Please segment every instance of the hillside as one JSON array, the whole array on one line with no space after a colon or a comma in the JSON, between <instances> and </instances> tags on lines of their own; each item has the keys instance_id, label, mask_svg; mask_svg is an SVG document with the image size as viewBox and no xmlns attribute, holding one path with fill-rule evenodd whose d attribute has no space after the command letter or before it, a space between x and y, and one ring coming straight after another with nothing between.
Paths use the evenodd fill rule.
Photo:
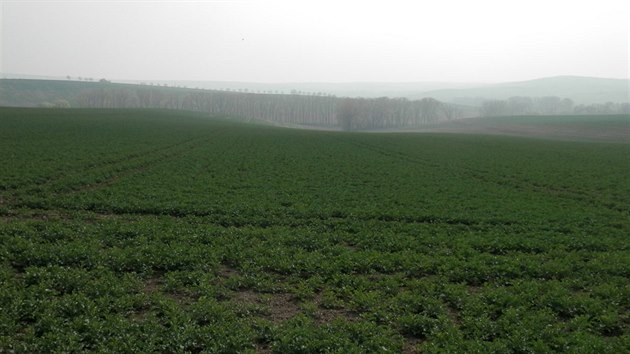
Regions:
<instances>
[{"instance_id":1,"label":"hillside","mask_svg":"<svg viewBox=\"0 0 630 354\"><path fill-rule=\"evenodd\" d=\"M137 85L107 82L95 82L64 80L34 79L0 79L0 106L11 107L36 107L43 102L52 102L59 99L67 100L74 107L81 106L81 95L87 92L91 92L104 89L113 90L121 90L135 88L145 89L149 87ZM161 87L155 86L150 89L162 92L180 92L185 91L190 92L195 90Z\"/></svg>"},{"instance_id":2,"label":"hillside","mask_svg":"<svg viewBox=\"0 0 630 354\"><path fill-rule=\"evenodd\" d=\"M425 97L430 97L447 102L479 106L483 100L504 99L514 96L525 96L532 97L555 96L572 99L577 104L587 104L611 102L628 102L628 90L630 86L630 80L569 76L559 76L516 82L494 83L420 82L402 82L398 83L384 82L324 83L298 83L225 82L197 80L146 80L142 81L126 80L114 80L114 82L134 85L151 84L163 86L196 88L211 90L224 90L288 94L295 92L332 94L337 96L374 98L379 97L402 97L410 99L419 99ZM62 82L66 80L61 79L41 78L22 75L4 75L10 78Z\"/></svg>"},{"instance_id":3,"label":"hillside","mask_svg":"<svg viewBox=\"0 0 630 354\"><path fill-rule=\"evenodd\" d=\"M308 93L315 93L319 92L344 97L361 97L368 98L389 97L420 98L419 94L424 92L443 89L460 88L469 88L478 87L480 84L470 83L436 82L330 82L297 82L277 83L243 82L202 81L170 80L156 80L151 82L158 84L166 84L170 86L196 87L205 89L222 90L228 89L236 91L245 90L252 92L279 92L288 94L296 91ZM139 84L140 81L124 81L120 82Z\"/></svg>"},{"instance_id":4,"label":"hillside","mask_svg":"<svg viewBox=\"0 0 630 354\"><path fill-rule=\"evenodd\" d=\"M358 97L404 97L410 99L417 99L425 97L430 97L446 102L478 106L483 100L504 99L514 96L525 96L532 97L555 96L572 99L576 104L587 104L611 102L628 102L628 89L630 85L630 80L569 76L560 76L524 81L489 84L467 83L434 82L378 83L361 82L353 83L259 83L237 82L189 81L155 81L162 84L216 89L248 90L254 92L281 92L288 93L292 91L315 92L322 92L339 96Z\"/></svg>"},{"instance_id":5,"label":"hillside","mask_svg":"<svg viewBox=\"0 0 630 354\"><path fill-rule=\"evenodd\" d=\"M596 78L568 76L559 76L526 81L503 83L473 88L435 90L423 92L421 96L429 96L442 101L456 103L472 105L479 105L485 100L499 99L503 100L513 96L541 97L546 96L556 96L573 100L577 104L587 104L611 102L629 102L629 94L630 80Z\"/></svg>"},{"instance_id":6,"label":"hillside","mask_svg":"<svg viewBox=\"0 0 630 354\"><path fill-rule=\"evenodd\" d=\"M56 100L63 99L70 101L70 103L76 105L75 99L81 91L95 87L98 83L60 80L41 80L19 79L0 79L0 106L11 107L35 107L44 102L52 102Z\"/></svg>"}]
</instances>

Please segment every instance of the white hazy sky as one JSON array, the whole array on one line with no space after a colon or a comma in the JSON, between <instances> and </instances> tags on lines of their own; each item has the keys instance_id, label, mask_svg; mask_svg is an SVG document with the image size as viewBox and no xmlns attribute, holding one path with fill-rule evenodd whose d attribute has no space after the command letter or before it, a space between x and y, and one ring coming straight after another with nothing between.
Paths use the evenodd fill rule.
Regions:
<instances>
[{"instance_id":1,"label":"white hazy sky","mask_svg":"<svg viewBox=\"0 0 630 354\"><path fill-rule=\"evenodd\" d=\"M490 82L520 80L559 75L576 75L621 78L628 78L629 60L630 0L517 0L354 1L335 0L163 1L57 1L1 0L0 72L57 76L87 76L96 78L154 80L204 80L278 82L425 81Z\"/></svg>"}]
</instances>

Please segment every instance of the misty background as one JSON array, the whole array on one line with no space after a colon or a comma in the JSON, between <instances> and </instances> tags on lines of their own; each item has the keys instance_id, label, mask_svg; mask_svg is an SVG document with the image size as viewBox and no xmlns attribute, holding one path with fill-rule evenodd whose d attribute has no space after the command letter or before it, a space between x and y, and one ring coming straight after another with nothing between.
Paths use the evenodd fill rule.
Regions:
<instances>
[{"instance_id":1,"label":"misty background","mask_svg":"<svg viewBox=\"0 0 630 354\"><path fill-rule=\"evenodd\" d=\"M552 76L568 75L628 79L628 55L629 3L623 0L585 1L454 1L226 1L2 1L1 5L1 73L49 76L100 77L117 80L163 80L284 83L306 82L329 83L352 82L408 82L452 83L427 87L433 89L461 87L462 83L478 84L528 80Z\"/></svg>"}]
</instances>

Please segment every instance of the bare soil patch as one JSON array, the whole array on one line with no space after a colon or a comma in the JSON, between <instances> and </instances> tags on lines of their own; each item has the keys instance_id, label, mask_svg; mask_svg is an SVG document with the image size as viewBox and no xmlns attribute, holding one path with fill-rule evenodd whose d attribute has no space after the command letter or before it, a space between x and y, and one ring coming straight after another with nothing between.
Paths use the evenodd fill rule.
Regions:
<instances>
[{"instance_id":1,"label":"bare soil patch","mask_svg":"<svg viewBox=\"0 0 630 354\"><path fill-rule=\"evenodd\" d=\"M403 348L402 352L405 354L411 354L420 353L420 352L417 348L417 346L423 342L423 340L413 337L405 337Z\"/></svg>"},{"instance_id":2,"label":"bare soil patch","mask_svg":"<svg viewBox=\"0 0 630 354\"><path fill-rule=\"evenodd\" d=\"M280 323L295 316L296 315L301 312L297 302L291 294L283 293L262 294L249 290L235 292L233 299L237 304L248 305L254 305L262 307L264 310L265 318L274 323Z\"/></svg>"}]
</instances>

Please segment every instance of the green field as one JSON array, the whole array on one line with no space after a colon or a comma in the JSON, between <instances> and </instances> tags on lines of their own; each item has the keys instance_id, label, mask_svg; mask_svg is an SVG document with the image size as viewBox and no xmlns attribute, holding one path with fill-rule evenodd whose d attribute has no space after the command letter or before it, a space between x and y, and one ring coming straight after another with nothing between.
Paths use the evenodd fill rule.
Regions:
<instances>
[{"instance_id":1,"label":"green field","mask_svg":"<svg viewBox=\"0 0 630 354\"><path fill-rule=\"evenodd\" d=\"M0 120L0 352L187 352L360 353L373 352L630 353L630 143L578 142L496 136L448 134L373 134L303 131L245 124L197 113L150 110L59 110L2 108Z\"/></svg>"}]
</instances>

